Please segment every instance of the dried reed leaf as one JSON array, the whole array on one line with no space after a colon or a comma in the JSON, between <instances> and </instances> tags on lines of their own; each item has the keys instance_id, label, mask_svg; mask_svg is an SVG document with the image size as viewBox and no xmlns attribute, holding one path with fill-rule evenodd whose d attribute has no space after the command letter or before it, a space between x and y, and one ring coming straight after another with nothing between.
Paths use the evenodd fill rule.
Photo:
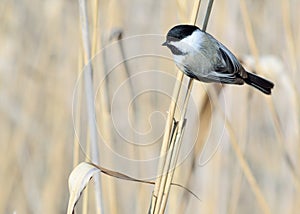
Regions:
<instances>
[{"instance_id":1,"label":"dried reed leaf","mask_svg":"<svg viewBox=\"0 0 300 214\"><path fill-rule=\"evenodd\" d=\"M95 174L100 171L100 170L92 165L85 162L83 162L74 168L69 177L68 184L69 182L69 191L70 195L69 200L67 214L71 214L75 212L74 211L75 206L79 199L82 192L85 188L87 185L89 181L93 176Z\"/></svg>"},{"instance_id":2,"label":"dried reed leaf","mask_svg":"<svg viewBox=\"0 0 300 214\"><path fill-rule=\"evenodd\" d=\"M147 184L151 184L153 185L156 183L152 181L149 181L133 178L124 174L111 170L107 169L92 163L86 163L89 164L100 170L101 172L109 176L111 176L119 179L131 181ZM176 186L182 188L186 191L191 194L196 198L199 200L201 199L197 196L197 195L187 188L179 184L175 183L171 183L171 185Z\"/></svg>"},{"instance_id":3,"label":"dried reed leaf","mask_svg":"<svg viewBox=\"0 0 300 214\"><path fill-rule=\"evenodd\" d=\"M101 172L107 175L124 180L132 181L141 183L150 184L154 185L156 183L152 181L147 181L133 178L124 174L104 168L95 164L86 162L83 162L74 168L69 177L69 190L70 194L67 214L72 214L74 213L74 209L79 199L82 192L86 187L89 181L96 173ZM193 195L193 196L199 200L200 200L198 196L190 190L179 184L171 183L171 185L177 186L182 188L186 191Z\"/></svg>"}]
</instances>

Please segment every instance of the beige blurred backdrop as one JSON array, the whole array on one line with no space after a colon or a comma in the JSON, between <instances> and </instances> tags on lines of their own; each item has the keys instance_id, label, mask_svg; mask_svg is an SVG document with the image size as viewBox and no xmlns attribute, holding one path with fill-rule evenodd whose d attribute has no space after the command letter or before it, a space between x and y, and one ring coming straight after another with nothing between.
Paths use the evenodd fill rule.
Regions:
<instances>
[{"instance_id":1,"label":"beige blurred backdrop","mask_svg":"<svg viewBox=\"0 0 300 214\"><path fill-rule=\"evenodd\" d=\"M275 83L274 93L268 97L249 87L225 86L219 98L232 127L233 135L224 125L224 120L215 109L210 119L197 115L201 105L200 94L205 92L207 85L195 81L192 95L194 104L187 116L188 124L183 149L181 161L174 181L187 187L199 197L200 201L177 187L172 188L167 213L266 213L260 205L261 201L250 187L230 142L236 139L271 213L300 213L300 160L299 129L300 117L299 84L300 50L299 0L268 0L225 0L214 2L207 30L222 42L245 62L248 69L256 71ZM43 0L0 0L0 195L0 213L66 213L68 198L68 177L73 167L75 129L84 150L76 151L81 162L85 159L86 132L85 101L83 96L79 130L73 124L73 98L79 72L84 66L80 65L81 35L78 1ZM124 101L116 99L116 112L129 111L138 118L133 124L143 134L151 127L150 135L135 138L134 145L114 144L108 147L121 156L132 160L129 165L120 159L111 157L100 149L101 162L107 167L135 177L152 180L158 162L148 160L158 156L171 92L177 72L171 60L161 60L154 57L128 62L133 75L143 71L158 71L168 75L164 83L162 73L132 83L139 89L149 81L150 87L166 87L166 96L161 93L136 99L136 109L123 105ZM193 1L114 0L110 1L99 1L99 21L96 29L90 26L91 31L96 30L99 37L97 51L116 41L108 39L116 29L122 29L123 38L132 38L123 43L125 52L131 56L138 54L153 54L170 57L168 50L160 47L163 37L172 25L189 22ZM103 200L105 213L147 213L153 186L112 179L104 178L104 185L113 181L113 191L104 192ZM124 123L128 118L116 114L119 128L111 139L119 143L125 141L119 134L133 132L127 130L130 124ZM111 98L121 83L120 73L114 72L109 79ZM202 156L193 150L202 139L209 144ZM197 25L201 26L208 1L202 1ZM108 60L113 60L119 52L113 48L106 53ZM89 1L87 10L91 21L95 1ZM90 208L88 213L93 213L94 196L90 194ZM202 136L201 126L209 126L209 134ZM151 112L162 112L151 119ZM153 35L135 39L131 36ZM98 63L103 64L102 52ZM77 212L82 213L80 201ZM97 111L102 112L101 108L97 106ZM105 130L103 124L98 127Z\"/></svg>"}]
</instances>

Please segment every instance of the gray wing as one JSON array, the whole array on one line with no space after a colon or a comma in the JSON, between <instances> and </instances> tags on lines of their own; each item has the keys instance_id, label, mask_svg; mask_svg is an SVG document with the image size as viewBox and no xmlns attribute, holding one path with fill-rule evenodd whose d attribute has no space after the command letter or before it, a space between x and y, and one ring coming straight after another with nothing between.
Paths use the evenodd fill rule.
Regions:
<instances>
[{"instance_id":1,"label":"gray wing","mask_svg":"<svg viewBox=\"0 0 300 214\"><path fill-rule=\"evenodd\" d=\"M221 66L220 68L220 72L226 72L235 74L239 74L241 71L245 71L244 70L240 63L236 58L224 45L219 42L218 43L219 49L221 57L222 57L225 62L226 66L222 68Z\"/></svg>"},{"instance_id":2,"label":"gray wing","mask_svg":"<svg viewBox=\"0 0 300 214\"><path fill-rule=\"evenodd\" d=\"M210 35L213 40L218 44L216 48L218 48L218 57L217 62L216 62L214 67L214 71L210 72L209 78L213 78L214 80L219 81L224 83L243 84L244 80L243 79L247 77L247 73L240 63L232 53L222 44Z\"/></svg>"}]
</instances>

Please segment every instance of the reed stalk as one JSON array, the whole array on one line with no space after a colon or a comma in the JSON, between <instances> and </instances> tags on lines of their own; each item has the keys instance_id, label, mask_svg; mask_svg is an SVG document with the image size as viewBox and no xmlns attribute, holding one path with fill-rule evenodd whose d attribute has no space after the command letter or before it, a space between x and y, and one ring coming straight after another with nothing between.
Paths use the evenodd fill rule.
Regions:
<instances>
[{"instance_id":1,"label":"reed stalk","mask_svg":"<svg viewBox=\"0 0 300 214\"><path fill-rule=\"evenodd\" d=\"M91 149L91 160L95 163L99 164L99 158L98 149L97 142L98 144L97 134L97 130L95 122L95 115L96 115L94 103L93 80L93 70L91 62L90 64L91 56L91 44L89 32L89 26L87 10L87 4L85 0L79 0L79 9L81 28L83 48L84 64L86 65L84 73L84 86L86 98L87 111L88 119L88 128L90 137ZM96 174L94 178L95 179L94 186L95 191L96 207L97 213L104 213L103 209L101 188L101 184L100 175Z\"/></svg>"},{"instance_id":2,"label":"reed stalk","mask_svg":"<svg viewBox=\"0 0 300 214\"><path fill-rule=\"evenodd\" d=\"M190 78L184 101L183 108L180 119L177 124L176 120L174 117L175 108L177 103L182 82L183 75L181 71L179 71L176 78L180 80L175 86L173 92L173 97L175 98L175 102L171 102L168 115L166 124L165 133L162 146L159 165L158 170L157 177L150 207L149 213L160 214L164 213L171 185L173 178L178 157L181 145L181 142L184 131L185 119L188 103L190 96L193 84L193 79ZM192 14L191 22L195 25L197 20L199 10L201 1L195 1ZM211 0L207 8L206 15L203 26L203 30L205 31L209 18L210 13L212 8L213 0ZM171 130L175 131L172 134ZM176 127L173 130L172 127ZM168 152L167 156L165 154Z\"/></svg>"}]
</instances>

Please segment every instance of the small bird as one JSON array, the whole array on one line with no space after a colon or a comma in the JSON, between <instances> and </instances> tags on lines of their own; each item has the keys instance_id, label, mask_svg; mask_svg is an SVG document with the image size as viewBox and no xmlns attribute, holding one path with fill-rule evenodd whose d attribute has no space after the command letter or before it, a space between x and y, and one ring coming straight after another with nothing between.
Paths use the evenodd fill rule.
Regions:
<instances>
[{"instance_id":1,"label":"small bird","mask_svg":"<svg viewBox=\"0 0 300 214\"><path fill-rule=\"evenodd\" d=\"M242 85L245 83L254 87L266 94L271 94L271 90L274 86L273 83L252 73L246 71L231 51L228 50L223 44L218 41L211 35L201 30L197 26L191 25L178 25L170 29L166 37L166 41L162 45L168 47L172 53L176 64L180 70L190 77L205 82L217 82L227 84L235 84Z\"/></svg>"}]
</instances>

